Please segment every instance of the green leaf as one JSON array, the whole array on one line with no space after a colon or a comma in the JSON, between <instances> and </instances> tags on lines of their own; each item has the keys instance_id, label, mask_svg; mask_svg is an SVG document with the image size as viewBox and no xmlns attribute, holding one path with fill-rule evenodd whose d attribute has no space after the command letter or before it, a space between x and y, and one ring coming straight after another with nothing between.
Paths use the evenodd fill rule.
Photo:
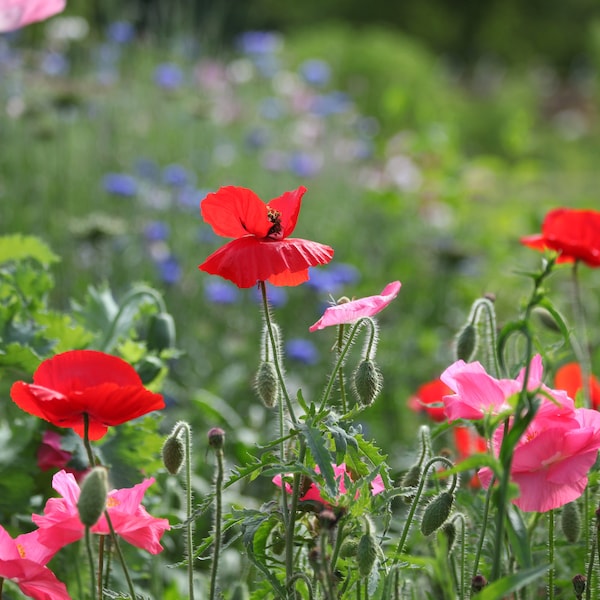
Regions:
<instances>
[{"instance_id":1,"label":"green leaf","mask_svg":"<svg viewBox=\"0 0 600 600\"><path fill-rule=\"evenodd\" d=\"M53 350L55 353L59 353L75 349L81 349L86 347L91 343L94 338L93 334L77 323L68 315L55 312L40 313L36 317L37 322L44 327L43 333L49 339L57 340Z\"/></svg>"},{"instance_id":2,"label":"green leaf","mask_svg":"<svg viewBox=\"0 0 600 600\"><path fill-rule=\"evenodd\" d=\"M60 258L40 239L34 236L25 236L21 234L12 235L0 236L0 263L12 261L20 261L29 258L33 259L45 266L61 261Z\"/></svg>"},{"instance_id":3,"label":"green leaf","mask_svg":"<svg viewBox=\"0 0 600 600\"><path fill-rule=\"evenodd\" d=\"M325 438L321 430L313 426L309 421L298 426L298 430L303 436L315 462L319 466L320 472L323 477L329 493L333 498L337 495L338 489L332 464L333 458L325 443Z\"/></svg>"},{"instance_id":4,"label":"green leaf","mask_svg":"<svg viewBox=\"0 0 600 600\"><path fill-rule=\"evenodd\" d=\"M518 565L522 568L530 568L532 565L531 546L526 525L523 520L520 511L514 505L508 504L506 508L506 514L508 527L507 532L512 550L517 560Z\"/></svg>"},{"instance_id":5,"label":"green leaf","mask_svg":"<svg viewBox=\"0 0 600 600\"><path fill-rule=\"evenodd\" d=\"M6 345L0 353L0 368L8 368L17 369L29 373L33 373L40 364L41 359L32 348L14 342Z\"/></svg>"},{"instance_id":6,"label":"green leaf","mask_svg":"<svg viewBox=\"0 0 600 600\"><path fill-rule=\"evenodd\" d=\"M509 594L520 589L542 577L550 567L550 565L542 565L524 570L496 581L486 587L476 595L477 600L503 600Z\"/></svg>"}]
</instances>

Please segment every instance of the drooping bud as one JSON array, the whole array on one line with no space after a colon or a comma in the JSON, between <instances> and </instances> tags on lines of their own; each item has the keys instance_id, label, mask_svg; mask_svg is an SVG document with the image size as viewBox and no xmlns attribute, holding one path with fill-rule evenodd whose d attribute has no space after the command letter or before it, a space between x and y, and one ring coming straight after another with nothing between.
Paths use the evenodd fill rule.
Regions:
<instances>
[{"instance_id":1,"label":"drooping bud","mask_svg":"<svg viewBox=\"0 0 600 600\"><path fill-rule=\"evenodd\" d=\"M218 427L214 427L209 430L208 435L208 441L210 446L214 449L218 450L223 448L225 435L225 431Z\"/></svg>"},{"instance_id":2,"label":"drooping bud","mask_svg":"<svg viewBox=\"0 0 600 600\"><path fill-rule=\"evenodd\" d=\"M175 326L173 318L169 313L163 312L156 313L150 316L147 334L147 346L149 350L159 352L165 349L171 348L175 346Z\"/></svg>"},{"instance_id":3,"label":"drooping bud","mask_svg":"<svg viewBox=\"0 0 600 600\"><path fill-rule=\"evenodd\" d=\"M408 469L401 482L401 487L417 487L420 481L422 473L421 465L418 462Z\"/></svg>"},{"instance_id":4,"label":"drooping bud","mask_svg":"<svg viewBox=\"0 0 600 600\"><path fill-rule=\"evenodd\" d=\"M538 318L541 324L549 330L557 333L561 333L561 330L554 317L547 309L540 307L535 307L533 312Z\"/></svg>"},{"instance_id":5,"label":"drooping bud","mask_svg":"<svg viewBox=\"0 0 600 600\"><path fill-rule=\"evenodd\" d=\"M482 574L477 574L472 578L471 585L471 589L473 593L477 593L484 589L484 588L488 583L486 578Z\"/></svg>"},{"instance_id":6,"label":"drooping bud","mask_svg":"<svg viewBox=\"0 0 600 600\"><path fill-rule=\"evenodd\" d=\"M353 374L353 390L359 402L362 406L369 406L373 403L383 386L383 377L380 370L371 359L363 359Z\"/></svg>"},{"instance_id":7,"label":"drooping bud","mask_svg":"<svg viewBox=\"0 0 600 600\"><path fill-rule=\"evenodd\" d=\"M456 337L455 342L455 356L456 360L463 360L466 362L470 362L475 353L477 345L477 328L469 321L461 330Z\"/></svg>"},{"instance_id":8,"label":"drooping bud","mask_svg":"<svg viewBox=\"0 0 600 600\"><path fill-rule=\"evenodd\" d=\"M139 363L136 364L136 370L143 384L148 385L158 376L165 365L160 358L156 356L148 355L142 359Z\"/></svg>"},{"instance_id":9,"label":"drooping bud","mask_svg":"<svg viewBox=\"0 0 600 600\"><path fill-rule=\"evenodd\" d=\"M586 589L586 584L587 580L585 576L581 574L573 576L572 583L573 587L577 600L582 600L584 594Z\"/></svg>"},{"instance_id":10,"label":"drooping bud","mask_svg":"<svg viewBox=\"0 0 600 600\"><path fill-rule=\"evenodd\" d=\"M274 363L270 361L262 361L257 372L255 379L255 388L260 399L267 408L272 408L276 406L280 394L279 382L276 369Z\"/></svg>"},{"instance_id":11,"label":"drooping bud","mask_svg":"<svg viewBox=\"0 0 600 600\"><path fill-rule=\"evenodd\" d=\"M358 547L358 540L354 538L348 538L344 540L340 549L340 558L347 558L351 557L356 556Z\"/></svg>"},{"instance_id":12,"label":"drooping bud","mask_svg":"<svg viewBox=\"0 0 600 600\"><path fill-rule=\"evenodd\" d=\"M168 472L172 475L176 475L180 470L185 459L185 449L184 444L178 434L171 434L165 441L162 448L162 460Z\"/></svg>"},{"instance_id":13,"label":"drooping bud","mask_svg":"<svg viewBox=\"0 0 600 600\"><path fill-rule=\"evenodd\" d=\"M358 565L359 575L364 578L369 576L374 565L377 555L377 545L374 537L369 531L361 536L357 546L356 556Z\"/></svg>"},{"instance_id":14,"label":"drooping bud","mask_svg":"<svg viewBox=\"0 0 600 600\"><path fill-rule=\"evenodd\" d=\"M95 466L86 476L82 484L77 506L80 520L84 526L91 527L96 524L105 510L108 493L107 471L105 467Z\"/></svg>"},{"instance_id":15,"label":"drooping bud","mask_svg":"<svg viewBox=\"0 0 600 600\"><path fill-rule=\"evenodd\" d=\"M453 494L447 491L443 491L429 503L424 512L421 524L421 531L423 535L428 536L442 526L449 516L454 499Z\"/></svg>"},{"instance_id":16,"label":"drooping bud","mask_svg":"<svg viewBox=\"0 0 600 600\"><path fill-rule=\"evenodd\" d=\"M566 540L571 543L575 543L579 540L581 532L581 514L578 506L576 502L570 502L562 507L561 516L561 527Z\"/></svg>"},{"instance_id":17,"label":"drooping bud","mask_svg":"<svg viewBox=\"0 0 600 600\"><path fill-rule=\"evenodd\" d=\"M456 526L452 520L444 523L441 528L441 532L446 538L447 548L448 554L452 551L456 538L457 531L456 530Z\"/></svg>"}]
</instances>

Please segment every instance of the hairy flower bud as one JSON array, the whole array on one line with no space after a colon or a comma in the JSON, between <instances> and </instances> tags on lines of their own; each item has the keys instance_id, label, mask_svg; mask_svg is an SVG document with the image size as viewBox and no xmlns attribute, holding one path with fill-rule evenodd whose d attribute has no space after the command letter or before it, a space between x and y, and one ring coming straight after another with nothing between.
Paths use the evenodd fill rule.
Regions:
<instances>
[{"instance_id":1,"label":"hairy flower bud","mask_svg":"<svg viewBox=\"0 0 600 600\"><path fill-rule=\"evenodd\" d=\"M165 349L175 347L175 326L173 318L169 313L163 312L151 315L149 322L147 334L147 349L159 352Z\"/></svg>"},{"instance_id":2,"label":"hairy flower bud","mask_svg":"<svg viewBox=\"0 0 600 600\"><path fill-rule=\"evenodd\" d=\"M259 397L263 403L268 408L273 408L277 403L279 396L279 381L274 363L267 361L263 361L260 365L255 378L255 387Z\"/></svg>"},{"instance_id":3,"label":"hairy flower bud","mask_svg":"<svg viewBox=\"0 0 600 600\"><path fill-rule=\"evenodd\" d=\"M360 404L364 406L370 406L381 391L383 384L383 377L380 371L374 362L369 359L365 359L359 365L355 371L353 377L353 389Z\"/></svg>"},{"instance_id":4,"label":"hairy flower bud","mask_svg":"<svg viewBox=\"0 0 600 600\"><path fill-rule=\"evenodd\" d=\"M108 492L107 472L105 468L96 466L90 471L85 478L81 486L80 494L77 505L80 519L84 526L89 527L93 526L99 520L105 509Z\"/></svg>"},{"instance_id":5,"label":"hairy flower bud","mask_svg":"<svg viewBox=\"0 0 600 600\"><path fill-rule=\"evenodd\" d=\"M455 356L457 360L463 360L466 362L470 362L475 352L477 344L477 331L475 326L471 323L467 323L461 330L456 337L455 342Z\"/></svg>"},{"instance_id":6,"label":"hairy flower bud","mask_svg":"<svg viewBox=\"0 0 600 600\"><path fill-rule=\"evenodd\" d=\"M364 578L369 576L374 565L377 555L377 545L374 536L370 533L364 533L358 542L356 555L359 573L360 576Z\"/></svg>"},{"instance_id":7,"label":"hairy flower bud","mask_svg":"<svg viewBox=\"0 0 600 600\"><path fill-rule=\"evenodd\" d=\"M570 502L562 507L561 516L561 527L566 540L571 543L575 543L579 540L581 532L581 514L578 506L576 502Z\"/></svg>"},{"instance_id":8,"label":"hairy flower bud","mask_svg":"<svg viewBox=\"0 0 600 600\"><path fill-rule=\"evenodd\" d=\"M471 585L471 589L473 593L477 593L481 591L488 583L486 578L482 574L477 574L472 578Z\"/></svg>"},{"instance_id":9,"label":"hairy flower bud","mask_svg":"<svg viewBox=\"0 0 600 600\"><path fill-rule=\"evenodd\" d=\"M167 470L172 475L176 475L180 470L185 459L185 448L183 442L178 435L171 434L165 441L162 448L162 457L163 463Z\"/></svg>"},{"instance_id":10,"label":"hairy flower bud","mask_svg":"<svg viewBox=\"0 0 600 600\"><path fill-rule=\"evenodd\" d=\"M424 512L421 524L421 531L423 535L428 536L442 526L449 516L452 506L455 497L450 492L444 491L437 496L429 503Z\"/></svg>"},{"instance_id":11,"label":"hairy flower bud","mask_svg":"<svg viewBox=\"0 0 600 600\"><path fill-rule=\"evenodd\" d=\"M455 542L457 533L455 524L451 521L446 521L442 526L441 530L442 534L446 537L447 545L447 550L449 554L451 552Z\"/></svg>"},{"instance_id":12,"label":"hairy flower bud","mask_svg":"<svg viewBox=\"0 0 600 600\"><path fill-rule=\"evenodd\" d=\"M356 556L358 547L358 540L354 538L347 538L342 544L340 551L340 558L347 558L351 557Z\"/></svg>"},{"instance_id":13,"label":"hairy flower bud","mask_svg":"<svg viewBox=\"0 0 600 600\"><path fill-rule=\"evenodd\" d=\"M585 576L581 574L573 576L572 583L573 587L577 600L581 600L586 589L586 584L587 580Z\"/></svg>"},{"instance_id":14,"label":"hairy flower bud","mask_svg":"<svg viewBox=\"0 0 600 600\"><path fill-rule=\"evenodd\" d=\"M210 446L215 449L222 449L224 444L225 432L223 429L216 427L209 429L208 436L208 441Z\"/></svg>"},{"instance_id":15,"label":"hairy flower bud","mask_svg":"<svg viewBox=\"0 0 600 600\"><path fill-rule=\"evenodd\" d=\"M418 462L408 469L401 482L401 487L417 487L420 481L422 473L421 466Z\"/></svg>"}]
</instances>

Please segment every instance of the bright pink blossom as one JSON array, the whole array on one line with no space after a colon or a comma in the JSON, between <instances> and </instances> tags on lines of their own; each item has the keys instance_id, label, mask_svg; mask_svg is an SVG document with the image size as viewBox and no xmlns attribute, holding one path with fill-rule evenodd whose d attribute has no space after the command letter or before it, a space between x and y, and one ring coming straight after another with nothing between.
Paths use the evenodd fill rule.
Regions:
<instances>
[{"instance_id":1,"label":"bright pink blossom","mask_svg":"<svg viewBox=\"0 0 600 600\"><path fill-rule=\"evenodd\" d=\"M46 19L64 10L66 4L66 0L0 0L0 32L5 32L15 30L31 23Z\"/></svg>"},{"instance_id":2,"label":"bright pink blossom","mask_svg":"<svg viewBox=\"0 0 600 600\"><path fill-rule=\"evenodd\" d=\"M321 318L308 329L312 332L330 326L351 323L356 321L361 318L374 316L386 307L398 294L402 284L398 280L390 283L382 290L381 294L362 298L328 307Z\"/></svg>"},{"instance_id":3,"label":"bright pink blossom","mask_svg":"<svg viewBox=\"0 0 600 600\"><path fill-rule=\"evenodd\" d=\"M152 517L141 504L146 489L154 482L154 478L149 478L131 488L110 491L107 500L107 508L116 533L128 542L153 554L159 553L162 549L160 539L164 532L170 528L168 520ZM48 499L42 516L34 514L32 518L39 528L39 541L55 551L65 545L80 539L84 535L85 529L79 518L77 507L80 489L73 475L60 470L53 478L53 488L63 497ZM106 519L103 515L91 529L92 533L106 535L110 533Z\"/></svg>"},{"instance_id":4,"label":"bright pink blossom","mask_svg":"<svg viewBox=\"0 0 600 600\"><path fill-rule=\"evenodd\" d=\"M332 465L336 482L338 486L336 496L339 498L347 493L345 482L346 475L352 482L352 479L345 463L338 465ZM307 490L299 499L301 501L314 501L330 508L330 504L325 501L322 497L318 486L312 481ZM371 494L374 496L384 491L385 487L381 475L377 475L370 484L371 488ZM281 474L274 476L272 482L279 487L282 487L283 477ZM289 482L285 482L285 488L287 493L292 493L292 487ZM318 465L315 468L315 472L320 473Z\"/></svg>"},{"instance_id":5,"label":"bright pink blossom","mask_svg":"<svg viewBox=\"0 0 600 600\"><path fill-rule=\"evenodd\" d=\"M45 565L51 556L43 545L39 544L37 537L37 531L30 534L24 534L14 539L0 525L0 578L8 579L14 581L25 595L36 600L70 600L65 584L59 581L52 572Z\"/></svg>"}]
</instances>

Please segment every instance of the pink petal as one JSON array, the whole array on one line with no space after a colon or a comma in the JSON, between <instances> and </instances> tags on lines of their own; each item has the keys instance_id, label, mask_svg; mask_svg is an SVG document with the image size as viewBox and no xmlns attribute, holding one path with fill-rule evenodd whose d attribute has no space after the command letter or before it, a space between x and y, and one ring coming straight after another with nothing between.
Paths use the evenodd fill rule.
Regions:
<instances>
[{"instance_id":1,"label":"pink petal","mask_svg":"<svg viewBox=\"0 0 600 600\"><path fill-rule=\"evenodd\" d=\"M15 30L31 23L43 20L55 14L64 10L66 4L66 0L2 0L0 8L0 32L5 32Z\"/></svg>"},{"instance_id":2,"label":"pink petal","mask_svg":"<svg viewBox=\"0 0 600 600\"><path fill-rule=\"evenodd\" d=\"M401 287L401 281L395 281L388 284L382 291L380 295L371 296L329 307L325 311L322 317L308 329L312 332L322 329L329 326L352 323L361 318L373 316L385 308L398 294Z\"/></svg>"}]
</instances>

